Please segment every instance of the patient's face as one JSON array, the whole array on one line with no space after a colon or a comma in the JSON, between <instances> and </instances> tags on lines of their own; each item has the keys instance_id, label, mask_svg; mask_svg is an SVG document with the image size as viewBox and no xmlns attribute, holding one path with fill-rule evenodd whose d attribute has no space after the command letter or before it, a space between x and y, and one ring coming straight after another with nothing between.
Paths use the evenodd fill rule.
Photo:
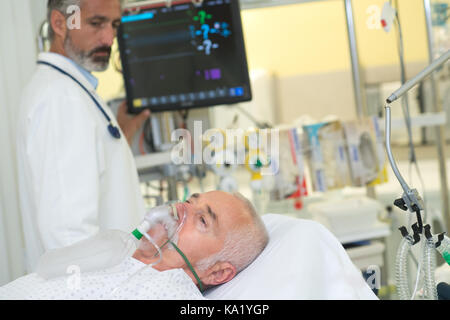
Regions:
<instances>
[{"instance_id":1,"label":"patient's face","mask_svg":"<svg viewBox=\"0 0 450 320\"><path fill-rule=\"evenodd\" d=\"M179 234L178 246L187 257L194 267L199 261L220 251L223 247L226 236L233 226L237 226L245 223L249 223L250 217L243 208L243 204L241 200L230 194L219 191L213 191L206 193L192 195L185 203L187 217L184 225ZM164 249L163 254L163 258L161 263L157 264L154 268L161 270L165 270L173 268L185 268L185 262L175 250Z\"/></svg>"}]
</instances>

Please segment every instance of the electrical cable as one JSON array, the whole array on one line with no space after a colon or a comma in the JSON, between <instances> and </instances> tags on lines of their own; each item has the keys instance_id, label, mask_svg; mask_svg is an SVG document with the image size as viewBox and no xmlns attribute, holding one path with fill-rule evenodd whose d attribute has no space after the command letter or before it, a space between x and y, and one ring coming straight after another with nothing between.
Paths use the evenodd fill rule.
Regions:
<instances>
[{"instance_id":1,"label":"electrical cable","mask_svg":"<svg viewBox=\"0 0 450 320\"><path fill-rule=\"evenodd\" d=\"M401 80L402 86L406 81L406 70L405 65L404 58L403 37L401 24L400 19L398 12L398 2L399 1L395 0L395 20L397 24L397 33L396 31L397 39L397 44L400 63ZM408 140L410 151L409 158L411 162L416 162L416 157L412 135L411 118L409 106L409 99L406 93L402 98L402 108L405 120L405 122L408 134Z\"/></svg>"},{"instance_id":2,"label":"electrical cable","mask_svg":"<svg viewBox=\"0 0 450 320\"><path fill-rule=\"evenodd\" d=\"M261 122L257 120L248 112L238 104L232 105L242 113L250 120L260 129L269 129L274 127L270 124L266 122Z\"/></svg>"},{"instance_id":3,"label":"electrical cable","mask_svg":"<svg viewBox=\"0 0 450 320\"><path fill-rule=\"evenodd\" d=\"M411 117L410 113L408 96L407 94L402 97L402 108L405 120L406 127L408 132L408 140L410 153L409 158L409 173L410 183L412 183L412 177L411 168L414 164L422 189L424 205L424 221L426 221L426 203L425 187L424 183L418 164L413 141L412 132ZM397 33L398 51L400 63L401 73L401 78L402 86L406 81L406 71L404 58L403 37L401 24L400 19L398 12L398 0L395 0L395 20L397 24ZM390 4L392 4L392 0L390 0Z\"/></svg>"},{"instance_id":4,"label":"electrical cable","mask_svg":"<svg viewBox=\"0 0 450 320\"><path fill-rule=\"evenodd\" d=\"M409 154L409 163L408 167L409 177L409 181L412 185L413 176L412 178L412 168L414 167L422 188L423 200L424 205L423 212L423 220L426 224L427 212L427 199L425 191L425 186L419 166L418 166L412 134L411 116L409 106L408 94L405 94L402 98L402 109L408 134ZM397 24L397 39L399 59L400 60L401 78L402 86L406 81L406 74L404 56L402 28L398 12L398 0L395 0L395 20ZM421 277L422 269L422 259L425 253L425 244L422 244L422 247L420 251L422 256L419 261L416 260L413 253L409 251L409 255L417 267L417 272L414 289L410 299L414 299L418 289ZM408 227L412 223L411 219L413 214L408 214ZM392 5L392 0L390 0L390 4ZM423 237L423 234L418 236Z\"/></svg>"},{"instance_id":5,"label":"electrical cable","mask_svg":"<svg viewBox=\"0 0 450 320\"><path fill-rule=\"evenodd\" d=\"M424 181L421 174L417 161L413 163L409 163L409 180L412 185L412 168L413 164L416 169L416 172L418 176L419 182L421 184L423 199L424 206L423 213L423 218L424 224L426 224L427 212L427 197L425 192L425 188ZM419 261L416 260L413 253L409 251L409 256L415 264L417 268L417 273L415 285L413 293L410 300L413 300L416 294L420 282L420 278L422 271L422 261L424 253L425 248L423 243L421 252L422 256L420 257ZM408 222L409 227L412 223L411 219L412 217L412 213L409 213Z\"/></svg>"}]
</instances>

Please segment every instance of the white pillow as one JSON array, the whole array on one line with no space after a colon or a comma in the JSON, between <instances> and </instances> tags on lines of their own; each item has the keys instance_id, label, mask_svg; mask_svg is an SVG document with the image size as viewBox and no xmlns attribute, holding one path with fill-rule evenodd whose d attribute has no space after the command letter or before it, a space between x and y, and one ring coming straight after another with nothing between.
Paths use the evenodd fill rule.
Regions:
<instances>
[{"instance_id":1,"label":"white pillow","mask_svg":"<svg viewBox=\"0 0 450 320\"><path fill-rule=\"evenodd\" d=\"M269 233L270 240L267 246L256 260L229 282L209 290L204 295L207 299L222 300L285 300L308 299L378 299L364 280L360 271L353 264L339 241L322 225L311 220L298 219L276 214L267 214L262 217Z\"/></svg>"}]
</instances>

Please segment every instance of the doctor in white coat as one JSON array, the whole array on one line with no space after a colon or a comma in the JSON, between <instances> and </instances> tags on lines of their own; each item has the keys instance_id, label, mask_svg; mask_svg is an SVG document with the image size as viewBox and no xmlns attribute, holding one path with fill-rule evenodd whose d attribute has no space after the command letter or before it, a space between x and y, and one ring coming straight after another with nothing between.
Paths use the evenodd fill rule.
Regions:
<instances>
[{"instance_id":1,"label":"doctor in white coat","mask_svg":"<svg viewBox=\"0 0 450 320\"><path fill-rule=\"evenodd\" d=\"M21 211L26 248L27 271L32 272L41 254L48 250L69 245L93 235L103 229L132 230L144 216L144 207L133 157L128 143L141 125L149 116L149 111L136 117L129 117L126 113L126 105L122 104L116 119L109 108L96 93L97 80L91 73L105 70L108 66L112 46L121 18L120 0L48 0L48 16L51 27L50 36L52 43L50 52L39 54L36 72L24 90L20 106L17 141L18 173Z\"/></svg>"}]
</instances>

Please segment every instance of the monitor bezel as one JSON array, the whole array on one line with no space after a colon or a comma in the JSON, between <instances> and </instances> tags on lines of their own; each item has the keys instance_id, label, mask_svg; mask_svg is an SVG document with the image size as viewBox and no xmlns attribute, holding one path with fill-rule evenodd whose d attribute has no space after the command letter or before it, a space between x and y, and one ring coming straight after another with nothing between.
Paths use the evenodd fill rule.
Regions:
<instances>
[{"instance_id":1,"label":"monitor bezel","mask_svg":"<svg viewBox=\"0 0 450 320\"><path fill-rule=\"evenodd\" d=\"M123 54L126 49L122 36L123 32L123 24L119 27L117 36L122 67L123 80L125 87L128 112L132 114L137 114L147 109L151 110L152 113L193 109L212 107L222 105L227 105L250 101L252 100L252 94L245 42L243 32L241 12L240 5L238 0L231 0L230 3L232 18L236 20L233 24L235 32L237 32L239 38L237 42L238 46L238 51L242 52L241 61L242 66L245 70L245 82L243 85L247 87L243 96L227 97L219 97L212 99L172 103L154 106L134 107L133 103L134 99L130 83L127 79L130 79L130 70L127 61L127 55ZM166 5L166 0L159 3L154 3L146 5L137 3L124 9L124 14L152 8L159 8ZM173 1L171 5L177 5L193 1L191 0L181 0L179 1Z\"/></svg>"}]
</instances>

